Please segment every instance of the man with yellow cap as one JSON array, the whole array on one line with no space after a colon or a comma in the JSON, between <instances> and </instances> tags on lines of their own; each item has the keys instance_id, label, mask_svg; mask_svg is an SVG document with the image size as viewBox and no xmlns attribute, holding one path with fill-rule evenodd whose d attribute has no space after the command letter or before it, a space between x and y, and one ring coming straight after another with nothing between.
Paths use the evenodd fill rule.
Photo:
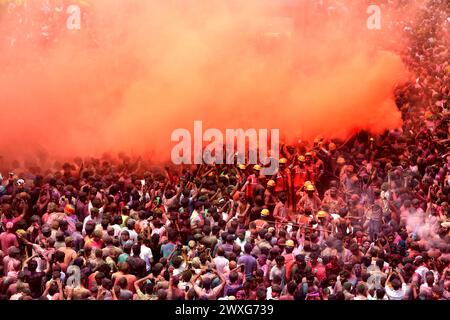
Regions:
<instances>
[{"instance_id":1,"label":"man with yellow cap","mask_svg":"<svg viewBox=\"0 0 450 320\"><path fill-rule=\"evenodd\" d=\"M267 182L267 186L266 189L264 193L264 203L267 208L271 211L275 208L276 202L276 198L274 189L275 185L275 181L274 180L270 180Z\"/></svg>"},{"instance_id":2,"label":"man with yellow cap","mask_svg":"<svg viewBox=\"0 0 450 320\"><path fill-rule=\"evenodd\" d=\"M314 228L318 231L320 235L326 238L332 231L332 226L329 221L329 216L327 212L323 210L321 210L317 212L316 217L317 224L313 225L313 229Z\"/></svg>"},{"instance_id":3,"label":"man with yellow cap","mask_svg":"<svg viewBox=\"0 0 450 320\"><path fill-rule=\"evenodd\" d=\"M246 177L246 172L247 166L244 164L238 164L236 167L236 176L238 180L239 184L241 184L245 181Z\"/></svg>"},{"instance_id":4,"label":"man with yellow cap","mask_svg":"<svg viewBox=\"0 0 450 320\"><path fill-rule=\"evenodd\" d=\"M321 201L320 199L315 192L316 190L313 184L312 183L305 186L306 192L306 194L301 198L297 204L297 208L296 206L297 211L302 212L308 211L309 212L317 212L319 209L321 205Z\"/></svg>"},{"instance_id":5,"label":"man with yellow cap","mask_svg":"<svg viewBox=\"0 0 450 320\"><path fill-rule=\"evenodd\" d=\"M253 173L249 176L248 177L244 185L240 191L245 192L245 193L248 199L252 199L253 197L253 193L254 189L258 183L258 177L260 173L261 167L261 166L257 164L253 166Z\"/></svg>"},{"instance_id":6,"label":"man with yellow cap","mask_svg":"<svg viewBox=\"0 0 450 320\"><path fill-rule=\"evenodd\" d=\"M302 155L301 155L297 157L297 160L293 168L293 185L294 203L296 203L298 199L297 199L296 195L298 191L302 188L303 188L304 183L308 180L308 172L306 169L305 164L306 158Z\"/></svg>"},{"instance_id":7,"label":"man with yellow cap","mask_svg":"<svg viewBox=\"0 0 450 320\"><path fill-rule=\"evenodd\" d=\"M285 274L287 279L290 280L291 278L291 272L293 265L294 267L295 259L295 253L294 255L295 244L293 240L290 239L285 242L285 251L283 255L285 259Z\"/></svg>"},{"instance_id":8,"label":"man with yellow cap","mask_svg":"<svg viewBox=\"0 0 450 320\"><path fill-rule=\"evenodd\" d=\"M292 188L291 185L291 173L289 168L287 164L288 160L286 158L282 158L280 159L279 160L279 168L277 173L275 176L274 180L276 184L275 187L275 192L277 193L284 192L289 195ZM287 203L288 207L290 205L292 201L289 196L288 196Z\"/></svg>"},{"instance_id":9,"label":"man with yellow cap","mask_svg":"<svg viewBox=\"0 0 450 320\"><path fill-rule=\"evenodd\" d=\"M259 231L268 227L269 225L268 220L269 222L270 214L269 210L265 208L261 210L261 214L260 218L254 221L254 222L256 226L256 230Z\"/></svg>"},{"instance_id":10,"label":"man with yellow cap","mask_svg":"<svg viewBox=\"0 0 450 320\"><path fill-rule=\"evenodd\" d=\"M275 175L274 180L276 184L275 187L275 192L278 192L287 191L289 187L290 181L290 174L289 169L287 166L287 162L288 162L286 158L282 158L280 159L279 160L279 166L278 173Z\"/></svg>"}]
</instances>

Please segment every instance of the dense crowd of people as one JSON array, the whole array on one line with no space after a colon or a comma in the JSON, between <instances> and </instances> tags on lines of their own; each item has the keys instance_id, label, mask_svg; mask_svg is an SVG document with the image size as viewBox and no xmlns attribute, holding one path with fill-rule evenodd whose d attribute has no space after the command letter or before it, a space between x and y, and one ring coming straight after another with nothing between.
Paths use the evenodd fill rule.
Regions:
<instances>
[{"instance_id":1,"label":"dense crowd of people","mask_svg":"<svg viewBox=\"0 0 450 320\"><path fill-rule=\"evenodd\" d=\"M450 9L446 0L435 0L420 8L418 21L407 21L402 26L410 44L402 56L408 68L417 75L416 81L396 88L396 103L403 116L403 127L375 137L363 132L346 141L329 140L319 137L309 144L305 142L281 146L278 173L272 176L261 175L261 165L244 164L149 167L140 159L132 159L127 156L77 159L51 170L20 167L19 163L0 164L3 175L0 179L0 299L7 300L395 300L446 300L450 298L450 219L450 194L449 93L450 89L449 18Z\"/></svg>"}]
</instances>

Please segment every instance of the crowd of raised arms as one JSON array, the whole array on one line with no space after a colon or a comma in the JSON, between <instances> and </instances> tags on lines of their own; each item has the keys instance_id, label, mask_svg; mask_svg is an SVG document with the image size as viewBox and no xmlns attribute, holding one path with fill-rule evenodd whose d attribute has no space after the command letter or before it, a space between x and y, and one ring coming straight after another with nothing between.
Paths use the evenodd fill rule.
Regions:
<instances>
[{"instance_id":1,"label":"crowd of raised arms","mask_svg":"<svg viewBox=\"0 0 450 320\"><path fill-rule=\"evenodd\" d=\"M449 215L450 185L449 102L450 79L449 10L448 1L435 0L420 9L419 20L401 25L410 40L408 49L402 58L418 80L396 88L396 103L403 116L403 127L375 137L363 132L346 141L328 140L319 137L310 143L281 146L278 173L272 176L261 175L261 166L252 164L149 167L145 161L125 156L77 159L69 163L55 164L53 170L26 167L17 162L1 162L0 205L0 299L17 300L217 300L445 300L450 298L450 269Z\"/></svg>"}]
</instances>

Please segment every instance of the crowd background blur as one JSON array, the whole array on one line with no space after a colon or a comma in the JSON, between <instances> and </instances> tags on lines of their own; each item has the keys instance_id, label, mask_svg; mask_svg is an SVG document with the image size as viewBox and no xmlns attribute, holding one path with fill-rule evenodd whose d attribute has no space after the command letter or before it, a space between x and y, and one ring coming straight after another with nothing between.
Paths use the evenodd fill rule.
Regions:
<instances>
[{"instance_id":1,"label":"crowd background blur","mask_svg":"<svg viewBox=\"0 0 450 320\"><path fill-rule=\"evenodd\" d=\"M56 163L49 169L1 159L0 211L1 215L0 252L0 299L21 300L37 299L50 300L216 300L447 300L450 296L449 202L450 198L449 97L450 86L449 43L450 8L447 0L432 0L421 6L415 20L394 21L389 27L401 29L408 44L401 57L416 79L395 89L396 103L402 114L403 126L378 136L362 131L345 141L329 140L318 136L314 141L282 146L278 173L273 176L260 175L260 165L237 164L233 165L155 166L141 157L122 155L97 158L77 158L70 162ZM57 41L63 1L23 1L10 1L1 13L2 19L16 19L30 26L30 32L20 35L2 30L2 45L19 46L21 41ZM27 21L26 10L42 10L43 21ZM383 5L404 10L410 1L384 1ZM338 1L326 3L330 12L342 9ZM317 1L317 8L323 9L325 2Z\"/></svg>"}]
</instances>

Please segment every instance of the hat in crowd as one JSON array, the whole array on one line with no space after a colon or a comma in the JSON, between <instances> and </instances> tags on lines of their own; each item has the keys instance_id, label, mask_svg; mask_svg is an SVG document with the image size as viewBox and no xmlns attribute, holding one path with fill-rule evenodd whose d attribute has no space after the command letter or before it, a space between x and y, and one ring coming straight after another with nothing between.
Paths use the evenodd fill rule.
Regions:
<instances>
[{"instance_id":1,"label":"hat in crowd","mask_svg":"<svg viewBox=\"0 0 450 320\"><path fill-rule=\"evenodd\" d=\"M270 213L268 209L262 209L261 212L261 216L265 217L270 215L268 214Z\"/></svg>"},{"instance_id":2,"label":"hat in crowd","mask_svg":"<svg viewBox=\"0 0 450 320\"><path fill-rule=\"evenodd\" d=\"M336 150L336 145L332 142L330 142L328 146L329 151L333 151Z\"/></svg>"},{"instance_id":3,"label":"hat in crowd","mask_svg":"<svg viewBox=\"0 0 450 320\"><path fill-rule=\"evenodd\" d=\"M7 222L6 225L6 229L8 230L13 229L14 224L11 222Z\"/></svg>"},{"instance_id":4,"label":"hat in crowd","mask_svg":"<svg viewBox=\"0 0 450 320\"><path fill-rule=\"evenodd\" d=\"M246 169L246 165L242 164L238 164L238 168L242 170L245 170Z\"/></svg>"},{"instance_id":5,"label":"hat in crowd","mask_svg":"<svg viewBox=\"0 0 450 320\"><path fill-rule=\"evenodd\" d=\"M26 182L22 179L18 179L16 182L18 186L19 184L19 186L24 184Z\"/></svg>"},{"instance_id":6,"label":"hat in crowd","mask_svg":"<svg viewBox=\"0 0 450 320\"><path fill-rule=\"evenodd\" d=\"M196 244L196 241L192 240L191 239L188 243L188 245L190 248L194 248Z\"/></svg>"},{"instance_id":7,"label":"hat in crowd","mask_svg":"<svg viewBox=\"0 0 450 320\"><path fill-rule=\"evenodd\" d=\"M346 162L346 160L342 157L338 157L337 162L339 164L345 164Z\"/></svg>"},{"instance_id":8,"label":"hat in crowd","mask_svg":"<svg viewBox=\"0 0 450 320\"><path fill-rule=\"evenodd\" d=\"M270 187L276 186L275 185L275 181L274 180L270 180L267 182L267 186Z\"/></svg>"},{"instance_id":9,"label":"hat in crowd","mask_svg":"<svg viewBox=\"0 0 450 320\"><path fill-rule=\"evenodd\" d=\"M306 190L309 191L315 191L315 189L314 185L310 184L306 186Z\"/></svg>"},{"instance_id":10,"label":"hat in crowd","mask_svg":"<svg viewBox=\"0 0 450 320\"><path fill-rule=\"evenodd\" d=\"M16 232L16 234L20 236L24 236L27 232L26 231L22 229L18 229Z\"/></svg>"},{"instance_id":11,"label":"hat in crowd","mask_svg":"<svg viewBox=\"0 0 450 320\"><path fill-rule=\"evenodd\" d=\"M299 157L298 155L298 159L297 157L298 161L303 162L307 161L306 160L305 156L301 155Z\"/></svg>"},{"instance_id":12,"label":"hat in crowd","mask_svg":"<svg viewBox=\"0 0 450 320\"><path fill-rule=\"evenodd\" d=\"M275 228L273 227L269 227L267 231L270 233L274 233L275 232Z\"/></svg>"},{"instance_id":13,"label":"hat in crowd","mask_svg":"<svg viewBox=\"0 0 450 320\"><path fill-rule=\"evenodd\" d=\"M75 209L74 206L73 206L69 204L67 204L64 209L64 212L70 214L71 214L75 213Z\"/></svg>"},{"instance_id":14,"label":"hat in crowd","mask_svg":"<svg viewBox=\"0 0 450 320\"><path fill-rule=\"evenodd\" d=\"M318 218L325 218L327 217L327 213L324 211L322 210L318 212L317 215Z\"/></svg>"},{"instance_id":15,"label":"hat in crowd","mask_svg":"<svg viewBox=\"0 0 450 320\"><path fill-rule=\"evenodd\" d=\"M281 158L279 161L280 164L285 164L289 161L285 158Z\"/></svg>"},{"instance_id":16,"label":"hat in crowd","mask_svg":"<svg viewBox=\"0 0 450 320\"><path fill-rule=\"evenodd\" d=\"M287 247L294 247L294 241L292 240L287 240L285 244Z\"/></svg>"},{"instance_id":17,"label":"hat in crowd","mask_svg":"<svg viewBox=\"0 0 450 320\"><path fill-rule=\"evenodd\" d=\"M261 166L257 164L253 166L253 169L257 171L260 171L261 170Z\"/></svg>"}]
</instances>

